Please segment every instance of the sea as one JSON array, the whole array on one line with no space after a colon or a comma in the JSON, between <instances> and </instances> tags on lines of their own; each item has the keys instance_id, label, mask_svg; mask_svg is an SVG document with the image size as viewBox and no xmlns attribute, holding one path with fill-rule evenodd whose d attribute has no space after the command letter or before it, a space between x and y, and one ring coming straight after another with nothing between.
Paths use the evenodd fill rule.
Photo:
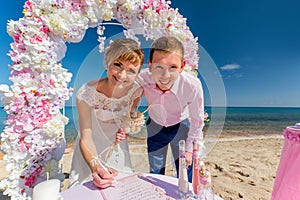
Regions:
<instances>
[{"instance_id":1,"label":"sea","mask_svg":"<svg viewBox=\"0 0 300 200\"><path fill-rule=\"evenodd\" d=\"M292 126L300 122L300 108L274 107L205 107L205 110L208 114L208 120L205 124L204 130L208 130L210 126L217 126L222 128L222 134L230 133L241 134L245 132L258 134L262 133L277 134L282 134L284 129L288 126ZM78 130L78 118L76 110L76 107L65 107L62 112L69 120L68 124L65 127L65 136L66 140L70 142L75 140L77 136ZM5 126L4 122L6 117L6 113L3 107L0 111L0 127L1 133ZM138 110L143 111L148 107L142 106ZM147 112L144 116L148 117Z\"/></svg>"}]
</instances>

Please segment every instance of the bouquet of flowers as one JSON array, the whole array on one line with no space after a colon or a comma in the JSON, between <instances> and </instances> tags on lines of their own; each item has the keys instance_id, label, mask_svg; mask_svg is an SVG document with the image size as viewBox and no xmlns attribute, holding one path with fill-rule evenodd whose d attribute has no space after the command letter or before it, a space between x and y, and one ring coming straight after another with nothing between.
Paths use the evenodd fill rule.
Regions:
<instances>
[{"instance_id":1,"label":"bouquet of flowers","mask_svg":"<svg viewBox=\"0 0 300 200\"><path fill-rule=\"evenodd\" d=\"M121 128L129 135L133 135L139 133L141 129L145 124L145 116L144 114L150 109L151 105L145 110L145 111L141 112L136 109L132 110L134 111L129 112L127 116L123 117L120 129ZM100 153L100 158L102 154L106 154L104 160L105 163L109 166L115 167L121 166L123 160L126 160L123 158L124 156L120 150L119 142L115 141L114 142L114 143L105 149Z\"/></svg>"}]
</instances>

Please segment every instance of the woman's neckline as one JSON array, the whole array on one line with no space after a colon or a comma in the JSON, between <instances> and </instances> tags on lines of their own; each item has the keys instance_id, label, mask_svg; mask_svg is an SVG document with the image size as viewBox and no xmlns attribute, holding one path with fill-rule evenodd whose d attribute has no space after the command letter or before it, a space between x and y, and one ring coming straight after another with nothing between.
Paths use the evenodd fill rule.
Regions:
<instances>
[{"instance_id":1,"label":"woman's neckline","mask_svg":"<svg viewBox=\"0 0 300 200\"><path fill-rule=\"evenodd\" d=\"M129 95L129 91L131 90L133 86L129 88L127 90L123 89L122 91L126 91L127 92L122 95L118 96L112 96L112 92L111 91L107 92L106 92L101 88L107 87L111 90L113 90L109 87L108 82L108 81L107 77L105 78L99 78L96 82L94 86L95 90L98 94L102 94L103 95L107 98L114 99L122 99L122 98L127 96Z\"/></svg>"}]
</instances>

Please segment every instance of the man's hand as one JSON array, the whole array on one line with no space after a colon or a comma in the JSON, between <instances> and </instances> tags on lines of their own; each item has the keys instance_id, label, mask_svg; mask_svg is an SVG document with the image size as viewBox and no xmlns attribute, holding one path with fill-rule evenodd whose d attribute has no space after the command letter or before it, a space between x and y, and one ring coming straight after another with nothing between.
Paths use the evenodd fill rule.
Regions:
<instances>
[{"instance_id":1,"label":"man's hand","mask_svg":"<svg viewBox=\"0 0 300 200\"><path fill-rule=\"evenodd\" d=\"M121 128L120 128L116 134L116 140L119 144L120 143L127 138L128 134L126 131Z\"/></svg>"},{"instance_id":2,"label":"man's hand","mask_svg":"<svg viewBox=\"0 0 300 200\"><path fill-rule=\"evenodd\" d=\"M186 166L189 167L192 163L192 153L191 152L187 152L186 150Z\"/></svg>"}]
</instances>

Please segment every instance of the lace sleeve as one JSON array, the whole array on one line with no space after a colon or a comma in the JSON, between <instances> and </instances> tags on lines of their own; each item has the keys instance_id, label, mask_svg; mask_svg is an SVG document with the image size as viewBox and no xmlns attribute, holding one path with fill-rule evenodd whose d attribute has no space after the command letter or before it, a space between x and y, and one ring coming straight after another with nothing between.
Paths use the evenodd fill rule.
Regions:
<instances>
[{"instance_id":1,"label":"lace sleeve","mask_svg":"<svg viewBox=\"0 0 300 200\"><path fill-rule=\"evenodd\" d=\"M77 98L77 99L85 101L89 106L93 106L94 104L94 93L93 88L92 88L86 84L84 84L79 90L76 96Z\"/></svg>"}]
</instances>

